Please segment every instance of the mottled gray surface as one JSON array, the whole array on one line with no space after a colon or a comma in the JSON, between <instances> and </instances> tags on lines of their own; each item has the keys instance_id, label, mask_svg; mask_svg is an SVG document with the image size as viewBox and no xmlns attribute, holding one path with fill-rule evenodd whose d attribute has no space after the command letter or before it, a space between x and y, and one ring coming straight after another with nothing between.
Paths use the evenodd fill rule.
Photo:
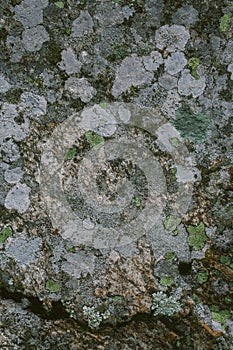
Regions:
<instances>
[{"instance_id":1,"label":"mottled gray surface","mask_svg":"<svg viewBox=\"0 0 233 350\"><path fill-rule=\"evenodd\" d=\"M4 350L48 349L65 350L92 349L207 349L223 350L232 348L233 262L232 216L233 144L232 116L233 110L232 80L233 70L232 6L228 1L100 0L96 1L6 0L0 3L0 218L0 348Z\"/></svg>"}]
</instances>

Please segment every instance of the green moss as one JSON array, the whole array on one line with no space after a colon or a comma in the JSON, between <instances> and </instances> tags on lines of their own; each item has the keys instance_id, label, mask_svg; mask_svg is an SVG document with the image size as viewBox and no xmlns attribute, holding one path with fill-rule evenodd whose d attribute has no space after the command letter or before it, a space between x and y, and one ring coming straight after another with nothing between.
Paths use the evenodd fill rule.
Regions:
<instances>
[{"instance_id":1,"label":"green moss","mask_svg":"<svg viewBox=\"0 0 233 350\"><path fill-rule=\"evenodd\" d=\"M165 255L165 259L168 260L173 260L175 258L176 254L173 252L167 252Z\"/></svg>"},{"instance_id":2,"label":"green moss","mask_svg":"<svg viewBox=\"0 0 233 350\"><path fill-rule=\"evenodd\" d=\"M87 131L85 135L87 140L95 150L99 149L100 147L104 145L104 138L101 136L97 134L92 131Z\"/></svg>"},{"instance_id":3,"label":"green moss","mask_svg":"<svg viewBox=\"0 0 233 350\"><path fill-rule=\"evenodd\" d=\"M163 286L167 286L168 287L172 285L174 281L174 278L170 276L166 276L168 277L161 277L160 282Z\"/></svg>"},{"instance_id":4,"label":"green moss","mask_svg":"<svg viewBox=\"0 0 233 350\"><path fill-rule=\"evenodd\" d=\"M12 228L9 226L5 228L0 231L0 243L4 243L8 237L12 236Z\"/></svg>"},{"instance_id":5,"label":"green moss","mask_svg":"<svg viewBox=\"0 0 233 350\"><path fill-rule=\"evenodd\" d=\"M115 295L111 298L115 301L121 301L122 300L122 296L118 295Z\"/></svg>"},{"instance_id":6,"label":"green moss","mask_svg":"<svg viewBox=\"0 0 233 350\"><path fill-rule=\"evenodd\" d=\"M231 21L231 15L227 14L224 14L220 19L220 31L225 32L229 29Z\"/></svg>"},{"instance_id":7,"label":"green moss","mask_svg":"<svg viewBox=\"0 0 233 350\"><path fill-rule=\"evenodd\" d=\"M77 153L77 149L74 147L70 149L66 152L64 159L64 161L67 161L73 159L75 157Z\"/></svg>"},{"instance_id":8,"label":"green moss","mask_svg":"<svg viewBox=\"0 0 233 350\"><path fill-rule=\"evenodd\" d=\"M141 206L141 202L140 198L136 197L134 199L135 206L139 208Z\"/></svg>"},{"instance_id":9,"label":"green moss","mask_svg":"<svg viewBox=\"0 0 233 350\"><path fill-rule=\"evenodd\" d=\"M176 112L176 118L172 123L180 133L182 137L187 138L191 141L195 143L199 143L205 140L206 139L211 126L211 122L210 118L206 115L201 113L200 114L196 114L190 113L192 112L188 110L178 109Z\"/></svg>"},{"instance_id":10,"label":"green moss","mask_svg":"<svg viewBox=\"0 0 233 350\"><path fill-rule=\"evenodd\" d=\"M61 286L60 283L50 279L50 281L49 279L46 283L46 288L49 292L53 293L58 292L61 290Z\"/></svg>"},{"instance_id":11,"label":"green moss","mask_svg":"<svg viewBox=\"0 0 233 350\"><path fill-rule=\"evenodd\" d=\"M62 1L58 1L53 4L60 9L64 8L64 3Z\"/></svg>"},{"instance_id":12,"label":"green moss","mask_svg":"<svg viewBox=\"0 0 233 350\"><path fill-rule=\"evenodd\" d=\"M176 181L177 179L176 175L177 173L177 169L175 166L174 168L170 168L169 170L169 174L172 181Z\"/></svg>"},{"instance_id":13,"label":"green moss","mask_svg":"<svg viewBox=\"0 0 233 350\"><path fill-rule=\"evenodd\" d=\"M175 216L170 215L168 216L167 216L164 222L164 227L169 231L170 231L174 232L177 228L177 226L181 223L181 219L179 217L175 217Z\"/></svg>"},{"instance_id":14,"label":"green moss","mask_svg":"<svg viewBox=\"0 0 233 350\"><path fill-rule=\"evenodd\" d=\"M200 61L198 58L194 57L190 58L188 61L188 65L191 70L191 74L195 79L199 79L201 77L196 73L198 72L196 72L198 65L199 67Z\"/></svg>"},{"instance_id":15,"label":"green moss","mask_svg":"<svg viewBox=\"0 0 233 350\"><path fill-rule=\"evenodd\" d=\"M205 233L205 228L204 223L201 222L198 226L193 226L189 225L187 228L188 234L189 232L188 241L190 246L195 250L201 250L204 246L206 242L207 238L206 234Z\"/></svg>"},{"instance_id":16,"label":"green moss","mask_svg":"<svg viewBox=\"0 0 233 350\"><path fill-rule=\"evenodd\" d=\"M100 101L100 106L105 109L107 107L107 103L103 101L101 103Z\"/></svg>"},{"instance_id":17,"label":"green moss","mask_svg":"<svg viewBox=\"0 0 233 350\"><path fill-rule=\"evenodd\" d=\"M228 304L233 304L233 298L232 298L228 296L227 295L224 299L225 303Z\"/></svg>"},{"instance_id":18,"label":"green moss","mask_svg":"<svg viewBox=\"0 0 233 350\"><path fill-rule=\"evenodd\" d=\"M212 310L212 317L214 321L221 323L221 325L225 330L226 324L226 319L229 319L231 316L230 312L227 310L216 311L218 310L217 306L216 308L213 312Z\"/></svg>"},{"instance_id":19,"label":"green moss","mask_svg":"<svg viewBox=\"0 0 233 350\"><path fill-rule=\"evenodd\" d=\"M197 274L197 279L198 283L202 284L206 282L208 279L208 271L202 271Z\"/></svg>"}]
</instances>

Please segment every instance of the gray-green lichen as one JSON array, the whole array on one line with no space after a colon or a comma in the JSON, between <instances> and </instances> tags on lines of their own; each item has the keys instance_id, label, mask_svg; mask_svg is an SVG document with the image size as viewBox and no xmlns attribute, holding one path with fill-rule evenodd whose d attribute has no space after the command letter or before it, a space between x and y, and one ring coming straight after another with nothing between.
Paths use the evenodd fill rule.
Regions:
<instances>
[{"instance_id":1,"label":"gray-green lichen","mask_svg":"<svg viewBox=\"0 0 233 350\"><path fill-rule=\"evenodd\" d=\"M84 305L83 308L83 314L87 317L88 325L90 328L94 329L99 327L102 321L107 319L110 317L110 313L108 309L103 312L96 310L94 306L88 306Z\"/></svg>"},{"instance_id":2,"label":"gray-green lichen","mask_svg":"<svg viewBox=\"0 0 233 350\"><path fill-rule=\"evenodd\" d=\"M188 225L187 230L189 234L188 239L188 241L191 247L195 250L201 250L204 246L207 240L207 237L205 233L205 226L203 222L202 222L197 226Z\"/></svg>"},{"instance_id":3,"label":"gray-green lichen","mask_svg":"<svg viewBox=\"0 0 233 350\"><path fill-rule=\"evenodd\" d=\"M167 316L171 316L181 310L181 305L179 301L178 301L176 297L170 296L169 297L163 292L152 293L153 300L151 308L153 311L154 316L163 315Z\"/></svg>"},{"instance_id":4,"label":"gray-green lichen","mask_svg":"<svg viewBox=\"0 0 233 350\"><path fill-rule=\"evenodd\" d=\"M210 130L211 124L212 123L210 117L202 113L196 114L190 112L192 111L187 111L182 109L178 109L176 112L176 118L172 123L179 131L182 137L186 138L195 143L199 143L205 140L207 137Z\"/></svg>"},{"instance_id":5,"label":"gray-green lichen","mask_svg":"<svg viewBox=\"0 0 233 350\"><path fill-rule=\"evenodd\" d=\"M12 236L12 228L10 226L3 228L0 232L0 243L4 243L7 239L8 237Z\"/></svg>"}]
</instances>

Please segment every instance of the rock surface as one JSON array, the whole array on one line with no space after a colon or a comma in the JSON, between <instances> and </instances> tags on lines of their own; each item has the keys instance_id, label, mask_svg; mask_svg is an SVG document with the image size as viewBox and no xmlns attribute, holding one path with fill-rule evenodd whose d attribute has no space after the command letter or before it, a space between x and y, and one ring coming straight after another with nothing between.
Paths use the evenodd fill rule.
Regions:
<instances>
[{"instance_id":1,"label":"rock surface","mask_svg":"<svg viewBox=\"0 0 233 350\"><path fill-rule=\"evenodd\" d=\"M0 77L0 350L49 349L53 350L104 349L192 349L219 350L232 349L233 337L233 250L232 193L233 171L232 84L233 68L232 7L229 1L218 1L110 0L92 1L4 0L0 5L1 72Z\"/></svg>"}]
</instances>

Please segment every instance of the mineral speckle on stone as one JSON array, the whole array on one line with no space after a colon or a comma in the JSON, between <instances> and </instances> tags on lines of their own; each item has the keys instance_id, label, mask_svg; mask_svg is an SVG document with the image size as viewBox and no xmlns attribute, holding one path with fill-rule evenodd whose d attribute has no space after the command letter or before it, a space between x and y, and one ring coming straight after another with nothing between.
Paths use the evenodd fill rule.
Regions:
<instances>
[{"instance_id":1,"label":"mineral speckle on stone","mask_svg":"<svg viewBox=\"0 0 233 350\"><path fill-rule=\"evenodd\" d=\"M232 63L230 64L229 64L227 69L229 73L230 71L231 74L231 80L233 80L233 63Z\"/></svg>"}]
</instances>

